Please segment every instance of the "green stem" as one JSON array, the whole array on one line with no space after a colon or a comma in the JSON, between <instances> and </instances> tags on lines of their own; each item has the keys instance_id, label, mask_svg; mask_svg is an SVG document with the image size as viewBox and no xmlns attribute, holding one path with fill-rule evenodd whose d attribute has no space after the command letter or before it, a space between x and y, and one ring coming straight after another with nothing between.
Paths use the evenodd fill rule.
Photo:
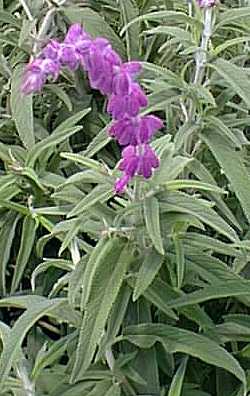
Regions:
<instances>
[{"instance_id":1,"label":"green stem","mask_svg":"<svg viewBox=\"0 0 250 396\"><path fill-rule=\"evenodd\" d=\"M207 61L207 54L209 42L211 36L212 30L212 23L213 11L212 7L204 8L204 28L202 34L201 42L196 54L195 60L196 64L193 82L194 85L201 85L204 77L204 72ZM190 155L192 151L193 141L193 135L191 134L186 140L184 148L185 152ZM192 101L190 107L188 117L191 124L194 120L196 111L196 107L194 101Z\"/></svg>"}]
</instances>

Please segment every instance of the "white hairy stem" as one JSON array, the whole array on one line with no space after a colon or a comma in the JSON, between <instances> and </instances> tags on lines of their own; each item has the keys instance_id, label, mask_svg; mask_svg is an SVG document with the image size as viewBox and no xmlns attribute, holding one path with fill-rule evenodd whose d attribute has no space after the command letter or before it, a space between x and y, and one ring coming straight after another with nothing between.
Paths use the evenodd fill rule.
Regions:
<instances>
[{"instance_id":1,"label":"white hairy stem","mask_svg":"<svg viewBox=\"0 0 250 396\"><path fill-rule=\"evenodd\" d=\"M212 7L208 7L210 8L205 8L204 13L204 27L202 35L201 44L196 54L196 67L195 71L194 84L200 84L202 81L204 69L205 66L207 61L207 54L208 46L212 31L212 16L213 14Z\"/></svg>"},{"instance_id":2,"label":"white hairy stem","mask_svg":"<svg viewBox=\"0 0 250 396\"><path fill-rule=\"evenodd\" d=\"M26 1L24 0L19 0L19 1L23 8L30 22L31 20L31 22L34 21L34 19L27 4L26 5Z\"/></svg>"}]
</instances>

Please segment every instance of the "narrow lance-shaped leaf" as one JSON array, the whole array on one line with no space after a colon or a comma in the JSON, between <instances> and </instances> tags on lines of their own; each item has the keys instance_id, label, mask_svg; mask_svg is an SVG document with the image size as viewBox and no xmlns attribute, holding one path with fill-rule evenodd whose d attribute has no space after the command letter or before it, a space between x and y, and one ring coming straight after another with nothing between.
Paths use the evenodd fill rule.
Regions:
<instances>
[{"instance_id":1,"label":"narrow lance-shaped leaf","mask_svg":"<svg viewBox=\"0 0 250 396\"><path fill-rule=\"evenodd\" d=\"M184 329L159 323L160 324L144 324L133 326L129 326L124 333L124 338L141 348L151 348L156 342L160 342L169 353L181 352L190 355L210 364L223 368L231 373L235 376L246 386L246 377L244 371L237 360L227 351L209 338Z\"/></svg>"},{"instance_id":2,"label":"narrow lance-shaped leaf","mask_svg":"<svg viewBox=\"0 0 250 396\"><path fill-rule=\"evenodd\" d=\"M159 271L163 262L163 256L153 249L152 250L151 252L146 252L145 258L141 266L137 275L137 278L133 294L133 300L136 301L145 291L152 282Z\"/></svg>"},{"instance_id":3,"label":"narrow lance-shaped leaf","mask_svg":"<svg viewBox=\"0 0 250 396\"><path fill-rule=\"evenodd\" d=\"M13 118L15 122L19 136L24 146L28 149L32 148L35 143L34 130L33 111L32 104L33 102L32 95L25 96L21 94L21 87L24 70L23 66L18 66L15 70L12 78L11 91L11 96L10 101ZM22 96L20 99L20 94Z\"/></svg>"},{"instance_id":4,"label":"narrow lance-shaped leaf","mask_svg":"<svg viewBox=\"0 0 250 396\"><path fill-rule=\"evenodd\" d=\"M174 376L168 393L168 396L181 396L181 392L182 392L184 378L186 370L187 362L188 361L187 358L183 359L183 360Z\"/></svg>"},{"instance_id":5,"label":"narrow lance-shaped leaf","mask_svg":"<svg viewBox=\"0 0 250 396\"><path fill-rule=\"evenodd\" d=\"M137 59L139 55L139 38L140 32L139 25L138 23L134 23L126 32L126 39L128 59L130 60L135 59ZM133 20L135 18L139 15L139 10L135 0L119 0L123 21L124 25L127 25L129 21Z\"/></svg>"},{"instance_id":6,"label":"narrow lance-shaped leaf","mask_svg":"<svg viewBox=\"0 0 250 396\"><path fill-rule=\"evenodd\" d=\"M1 229L0 236L0 261L1 265L0 278L0 291L1 295L5 295L6 293L6 268L10 255L12 245L18 220L20 219L20 215L14 212L9 212L8 216L6 221Z\"/></svg>"},{"instance_id":7,"label":"narrow lance-shaped leaf","mask_svg":"<svg viewBox=\"0 0 250 396\"><path fill-rule=\"evenodd\" d=\"M119 245L115 239L113 243L113 248L109 255L102 255L99 261L99 268L97 268L88 303L86 306L80 331L75 363L72 374L72 380L76 381L89 366L94 356L97 346L102 338L106 323L113 305L116 300L128 267L134 258L133 251L128 243L124 245L124 241L120 240Z\"/></svg>"},{"instance_id":8,"label":"narrow lance-shaped leaf","mask_svg":"<svg viewBox=\"0 0 250 396\"><path fill-rule=\"evenodd\" d=\"M224 78L227 83L234 89L235 93L241 97L245 102L250 109L250 83L249 78L247 73L244 69L237 66L233 63L223 59L218 58L215 63L211 65L217 72L220 76Z\"/></svg>"},{"instance_id":9,"label":"narrow lance-shaped leaf","mask_svg":"<svg viewBox=\"0 0 250 396\"><path fill-rule=\"evenodd\" d=\"M160 254L164 255L164 249L161 235L160 224L160 209L158 200L154 197L149 197L151 198L146 198L144 204L144 214L146 225L147 231L152 241L155 248Z\"/></svg>"},{"instance_id":10,"label":"narrow lance-shaped leaf","mask_svg":"<svg viewBox=\"0 0 250 396\"><path fill-rule=\"evenodd\" d=\"M207 301L222 298L231 297L250 296L250 282L239 278L238 280L229 280L225 283L226 282L220 283L219 282L214 286L207 286L202 289L178 298L174 300L170 300L167 304L169 308L175 308L182 307Z\"/></svg>"},{"instance_id":11,"label":"narrow lance-shaped leaf","mask_svg":"<svg viewBox=\"0 0 250 396\"><path fill-rule=\"evenodd\" d=\"M36 232L36 223L34 219L30 216L25 216L23 223L21 241L19 250L15 266L14 274L12 279L11 290L12 293L17 289L22 278L24 271L29 259L33 246L35 238Z\"/></svg>"},{"instance_id":12,"label":"narrow lance-shaped leaf","mask_svg":"<svg viewBox=\"0 0 250 396\"><path fill-rule=\"evenodd\" d=\"M178 288L181 288L183 282L185 271L185 260L183 244L181 240L180 240L178 236L175 236L173 237L176 255L177 276L177 284Z\"/></svg>"},{"instance_id":13,"label":"narrow lance-shaped leaf","mask_svg":"<svg viewBox=\"0 0 250 396\"><path fill-rule=\"evenodd\" d=\"M90 107L86 109L79 112L60 124L53 132L53 133L38 143L30 150L26 160L26 165L29 167L33 167L36 161L43 152L50 147L60 143L64 141L68 138L83 128L80 126L73 126L91 111Z\"/></svg>"},{"instance_id":14,"label":"narrow lance-shaped leaf","mask_svg":"<svg viewBox=\"0 0 250 396\"><path fill-rule=\"evenodd\" d=\"M3 349L0 360L0 381L1 387L10 371L17 354L20 350L23 341L27 333L30 329L42 316L46 315L49 311L59 307L62 302L60 299L48 300L46 299L33 305L23 314L18 319L10 332Z\"/></svg>"},{"instance_id":15,"label":"narrow lance-shaped leaf","mask_svg":"<svg viewBox=\"0 0 250 396\"><path fill-rule=\"evenodd\" d=\"M229 181L230 181L234 191L242 207L244 214L250 223L250 177L246 168L242 160L242 157L239 151L235 151L235 149L231 146L230 142L226 137L221 135L215 130L203 131L202 138L206 143L220 165Z\"/></svg>"}]
</instances>

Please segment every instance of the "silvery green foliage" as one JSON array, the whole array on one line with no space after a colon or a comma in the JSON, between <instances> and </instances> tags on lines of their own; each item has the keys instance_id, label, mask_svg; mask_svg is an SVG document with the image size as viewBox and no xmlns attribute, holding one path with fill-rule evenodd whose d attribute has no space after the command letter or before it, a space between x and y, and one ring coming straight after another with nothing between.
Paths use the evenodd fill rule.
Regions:
<instances>
[{"instance_id":1,"label":"silvery green foliage","mask_svg":"<svg viewBox=\"0 0 250 396\"><path fill-rule=\"evenodd\" d=\"M0 394L7 396L88 396L245 396L249 390L249 308L250 190L248 160L250 89L249 75L250 9L246 1L222 1L214 7L202 8L195 2L163 0L11 1L0 1L0 107L0 212L0 339ZM24 66L33 56L37 56L52 36L62 40L72 23L81 23L91 36L107 38L124 61L140 60L144 67L138 81L149 97L149 104L141 116L153 113L164 121L164 127L154 136L152 145L162 163L149 180L136 179L122 195L114 196L113 184L121 174L116 164L120 158L120 148L106 133L110 126L105 99L98 91L91 89L87 76L80 70L63 70L57 82L48 81L41 93L23 97L20 91Z\"/></svg>"}]
</instances>

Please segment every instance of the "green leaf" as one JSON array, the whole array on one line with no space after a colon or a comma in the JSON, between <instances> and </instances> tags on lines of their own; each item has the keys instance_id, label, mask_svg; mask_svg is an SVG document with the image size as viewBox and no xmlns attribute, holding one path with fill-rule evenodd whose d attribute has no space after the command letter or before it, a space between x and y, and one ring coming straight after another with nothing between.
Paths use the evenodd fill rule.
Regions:
<instances>
[{"instance_id":1,"label":"green leaf","mask_svg":"<svg viewBox=\"0 0 250 396\"><path fill-rule=\"evenodd\" d=\"M187 157L179 156L173 157L170 155L165 158L162 159L160 168L155 172L152 178L152 183L155 185L161 185L167 183L171 181L175 182L174 181L178 176L185 168L187 166L192 162L192 159ZM186 181L189 182L191 181Z\"/></svg>"},{"instance_id":2,"label":"green leaf","mask_svg":"<svg viewBox=\"0 0 250 396\"><path fill-rule=\"evenodd\" d=\"M82 286L82 297L81 306L83 310L87 304L89 300L96 274L102 266L105 261L112 255L110 254L116 254L116 250L121 249L121 240L118 238L113 238L108 240L107 238L104 238L99 240L99 241L93 250L86 265Z\"/></svg>"},{"instance_id":3,"label":"green leaf","mask_svg":"<svg viewBox=\"0 0 250 396\"><path fill-rule=\"evenodd\" d=\"M142 15L132 20L125 26L124 27L121 32L122 36L126 30L127 31L133 24L144 21L155 21L159 20L162 21L163 19L166 24L169 20L170 22L175 24L182 23L197 23L198 21L193 18L182 12L179 12L168 10L164 11L158 11Z\"/></svg>"},{"instance_id":4,"label":"green leaf","mask_svg":"<svg viewBox=\"0 0 250 396\"><path fill-rule=\"evenodd\" d=\"M250 7L241 7L237 8L229 9L224 12L219 14L219 22L215 27L216 30L222 27L227 24L229 24L235 21L243 20L250 17Z\"/></svg>"},{"instance_id":5,"label":"green leaf","mask_svg":"<svg viewBox=\"0 0 250 396\"><path fill-rule=\"evenodd\" d=\"M144 297L150 302L156 306L157 308L168 316L175 320L178 320L178 318L173 311L169 309L168 302L170 300L182 296L183 294L180 290L174 289L165 282L156 277L152 284L148 287L144 293ZM178 312L186 317L190 320L198 324L201 328L206 329L210 329L214 327L212 320L209 317L197 304L197 306L193 305L193 306L184 307L179 309L177 308Z\"/></svg>"},{"instance_id":6,"label":"green leaf","mask_svg":"<svg viewBox=\"0 0 250 396\"><path fill-rule=\"evenodd\" d=\"M11 293L14 293L17 289L22 278L23 273L28 262L33 246L35 238L37 225L35 220L30 216L26 216L23 221L22 232L21 240L18 255L16 261L14 274L13 275L11 286Z\"/></svg>"},{"instance_id":7,"label":"green leaf","mask_svg":"<svg viewBox=\"0 0 250 396\"><path fill-rule=\"evenodd\" d=\"M158 34L162 34L169 35L175 37L178 41L182 43L186 41L190 43L191 44L195 44L193 43L192 42L192 37L190 33L183 29L176 27L162 26L158 26L158 27L145 31L145 34L151 34L149 35ZM162 49L164 49L163 46Z\"/></svg>"},{"instance_id":8,"label":"green leaf","mask_svg":"<svg viewBox=\"0 0 250 396\"><path fill-rule=\"evenodd\" d=\"M186 370L187 362L187 358L185 358L181 363L177 371L174 376L169 389L168 396L181 396L183 385L184 378Z\"/></svg>"},{"instance_id":9,"label":"green leaf","mask_svg":"<svg viewBox=\"0 0 250 396\"><path fill-rule=\"evenodd\" d=\"M88 393L88 396L99 396L101 395L106 396L106 392L110 389L111 383L109 380L103 380L105 381L100 381L94 388L93 390Z\"/></svg>"},{"instance_id":10,"label":"green leaf","mask_svg":"<svg viewBox=\"0 0 250 396\"><path fill-rule=\"evenodd\" d=\"M177 276L177 287L180 289L182 285L184 279L185 271L185 259L183 243L182 242L178 236L179 235L174 235L173 238L175 248L176 256Z\"/></svg>"},{"instance_id":11,"label":"green leaf","mask_svg":"<svg viewBox=\"0 0 250 396\"><path fill-rule=\"evenodd\" d=\"M105 201L112 197L113 193L113 186L112 186L105 184L101 184L93 188L91 192L86 196L74 207L72 211L69 212L67 216L68 218L70 217L77 216L81 214L97 203Z\"/></svg>"},{"instance_id":12,"label":"green leaf","mask_svg":"<svg viewBox=\"0 0 250 396\"><path fill-rule=\"evenodd\" d=\"M0 13L0 21L6 24L9 24L15 27L21 28L21 23L20 19L19 19L15 17L10 13L3 10L1 10Z\"/></svg>"},{"instance_id":13,"label":"green leaf","mask_svg":"<svg viewBox=\"0 0 250 396\"><path fill-rule=\"evenodd\" d=\"M160 211L158 199L154 197L149 197L151 198L146 198L144 202L144 214L146 225L147 231L151 239L156 250L162 255L164 255L164 250L160 227Z\"/></svg>"},{"instance_id":14,"label":"green leaf","mask_svg":"<svg viewBox=\"0 0 250 396\"><path fill-rule=\"evenodd\" d=\"M174 180L165 182L164 185L167 189L168 190L188 189L192 189L204 191L209 191L222 194L226 192L221 188L211 184L202 182L195 180L187 180L177 179L179 180Z\"/></svg>"},{"instance_id":15,"label":"green leaf","mask_svg":"<svg viewBox=\"0 0 250 396\"><path fill-rule=\"evenodd\" d=\"M50 311L61 305L62 301L59 299L49 300L45 299L29 307L26 312L21 315L15 323L8 336L6 340L6 344L4 345L0 360L0 381L1 387L9 373L19 351L23 341L27 333L30 329L41 317L46 315Z\"/></svg>"},{"instance_id":16,"label":"green leaf","mask_svg":"<svg viewBox=\"0 0 250 396\"><path fill-rule=\"evenodd\" d=\"M160 206L162 212L178 212L192 214L200 220L214 229L234 242L238 241L238 236L234 229L230 226L212 209L202 201L199 199L180 192L178 193L170 193L166 196L165 200L161 202Z\"/></svg>"},{"instance_id":17,"label":"green leaf","mask_svg":"<svg viewBox=\"0 0 250 396\"><path fill-rule=\"evenodd\" d=\"M130 60L137 59L139 55L139 41L140 29L139 24L135 23L127 29L125 34L126 38L127 50L128 60ZM119 2L124 26L125 25L127 25L129 21L133 20L135 18L139 15L139 9L137 5L135 0L119 0ZM139 39L134 39L137 38Z\"/></svg>"},{"instance_id":18,"label":"green leaf","mask_svg":"<svg viewBox=\"0 0 250 396\"><path fill-rule=\"evenodd\" d=\"M12 78L11 87L11 93L10 102L13 119L14 119L19 136L23 144L27 149L31 149L35 144L34 130L33 111L32 104L33 102L32 95L25 95L25 96L21 94L21 87L24 70L23 66L18 66L15 70Z\"/></svg>"},{"instance_id":19,"label":"green leaf","mask_svg":"<svg viewBox=\"0 0 250 396\"><path fill-rule=\"evenodd\" d=\"M240 278L237 280L229 280L225 283L226 282L217 282L216 285L204 287L203 289L188 294L184 296L168 302L168 306L171 308L175 308L187 306L189 305L201 303L215 299L230 297L248 296L250 293L250 282Z\"/></svg>"},{"instance_id":20,"label":"green leaf","mask_svg":"<svg viewBox=\"0 0 250 396\"><path fill-rule=\"evenodd\" d=\"M76 162L76 163L88 168L92 169L102 174L106 174L107 173L104 167L97 161L84 156L79 154L69 153L64 153L64 152L60 154L62 158L63 158Z\"/></svg>"},{"instance_id":21,"label":"green leaf","mask_svg":"<svg viewBox=\"0 0 250 396\"><path fill-rule=\"evenodd\" d=\"M236 359L228 352L215 342L204 336L176 327L170 326L163 324L143 324L129 327L124 331L124 338L141 348L151 348L157 341L162 343L167 352L172 353L180 352L197 358L207 363L223 368L231 373L235 376L246 386L246 379L244 371Z\"/></svg>"},{"instance_id":22,"label":"green leaf","mask_svg":"<svg viewBox=\"0 0 250 396\"><path fill-rule=\"evenodd\" d=\"M108 23L104 19L102 16L93 10L87 7L82 8L78 7L66 7L61 9L65 16L69 19L71 23L81 23L89 34L94 37L104 37L108 39L111 43L114 49L123 56L125 57L125 49L123 43Z\"/></svg>"},{"instance_id":23,"label":"green leaf","mask_svg":"<svg viewBox=\"0 0 250 396\"><path fill-rule=\"evenodd\" d=\"M142 295L152 282L159 271L163 262L163 256L158 253L153 249L150 253L146 252L145 258L138 272L135 286L133 294L133 301L135 301Z\"/></svg>"},{"instance_id":24,"label":"green leaf","mask_svg":"<svg viewBox=\"0 0 250 396\"><path fill-rule=\"evenodd\" d=\"M50 348L46 349L46 344L42 348L38 353L32 370L31 376L32 380L36 379L44 368L51 365L64 354L68 346L68 343L74 338L75 334L73 333L69 335L64 337L56 341L53 341L53 343Z\"/></svg>"},{"instance_id":25,"label":"green leaf","mask_svg":"<svg viewBox=\"0 0 250 396\"><path fill-rule=\"evenodd\" d=\"M72 380L76 381L89 366L94 356L97 346L102 338L106 323L113 305L117 299L121 286L129 265L134 258L133 251L129 243L125 244L122 240L117 239L112 241L111 252L101 256L103 261L99 262L99 267L96 271L96 275L92 287L88 303L85 308L83 319L80 331L75 363L72 374Z\"/></svg>"},{"instance_id":26,"label":"green leaf","mask_svg":"<svg viewBox=\"0 0 250 396\"><path fill-rule=\"evenodd\" d=\"M81 126L75 127L74 126L79 120L89 113L91 109L89 108L76 114L69 118L57 127L50 136L35 144L35 146L30 150L26 160L26 165L31 168L34 166L35 162L40 156L40 155L50 147L62 142L83 128Z\"/></svg>"},{"instance_id":27,"label":"green leaf","mask_svg":"<svg viewBox=\"0 0 250 396\"><path fill-rule=\"evenodd\" d=\"M214 178L207 168L201 162L196 159L194 159L187 165L190 170L195 176L196 177L203 182L205 182L213 185L217 185L215 180ZM235 229L241 230L241 227L239 223L236 219L232 212L222 199L218 194L211 193L211 196L218 208L223 214L225 218L229 219L232 224L237 228Z\"/></svg>"},{"instance_id":28,"label":"green leaf","mask_svg":"<svg viewBox=\"0 0 250 396\"><path fill-rule=\"evenodd\" d=\"M224 78L227 83L232 87L236 94L238 94L245 102L250 109L250 82L247 71L226 60L220 58L215 61L215 63L211 65L217 72L220 76Z\"/></svg>"},{"instance_id":29,"label":"green leaf","mask_svg":"<svg viewBox=\"0 0 250 396\"><path fill-rule=\"evenodd\" d=\"M69 112L71 112L73 108L72 103L70 97L63 89L63 88L58 85L52 84L46 84L45 88L53 93L64 103L67 108Z\"/></svg>"},{"instance_id":30,"label":"green leaf","mask_svg":"<svg viewBox=\"0 0 250 396\"><path fill-rule=\"evenodd\" d=\"M217 56L222 52L228 48L234 45L239 45L237 44L245 43L249 42L250 38L250 36L242 36L244 37L239 37L227 40L221 44L216 47L213 51L213 55L216 56Z\"/></svg>"},{"instance_id":31,"label":"green leaf","mask_svg":"<svg viewBox=\"0 0 250 396\"><path fill-rule=\"evenodd\" d=\"M227 137L220 134L215 130L209 130L203 132L201 136L208 146L223 170L226 176L230 182L233 189L242 207L244 213L248 221L250 222L250 202L249 198L250 194L250 178L247 170L242 160L241 152L237 151L231 146L230 142Z\"/></svg>"},{"instance_id":32,"label":"green leaf","mask_svg":"<svg viewBox=\"0 0 250 396\"><path fill-rule=\"evenodd\" d=\"M109 390L105 393L105 396L120 396L121 394L121 389L119 385L120 384L113 384Z\"/></svg>"},{"instance_id":33,"label":"green leaf","mask_svg":"<svg viewBox=\"0 0 250 396\"><path fill-rule=\"evenodd\" d=\"M108 144L112 139L108 134L107 132L110 125L109 123L106 127L105 127L92 139L87 148L83 153L83 155L90 158L91 157L92 157Z\"/></svg>"},{"instance_id":34,"label":"green leaf","mask_svg":"<svg viewBox=\"0 0 250 396\"><path fill-rule=\"evenodd\" d=\"M42 273L47 271L49 268L53 267L61 269L65 271L70 271L74 270L74 266L72 262L68 260L56 259L46 259L45 261L38 265L32 273L31 280L31 285L33 292L35 289L35 283L36 277Z\"/></svg>"},{"instance_id":35,"label":"green leaf","mask_svg":"<svg viewBox=\"0 0 250 396\"><path fill-rule=\"evenodd\" d=\"M15 212L8 212L7 218L2 227L0 233L0 261L1 265L0 278L0 292L3 297L6 293L6 267L9 260L12 245L15 235L16 227L18 222L21 216Z\"/></svg>"}]
</instances>

